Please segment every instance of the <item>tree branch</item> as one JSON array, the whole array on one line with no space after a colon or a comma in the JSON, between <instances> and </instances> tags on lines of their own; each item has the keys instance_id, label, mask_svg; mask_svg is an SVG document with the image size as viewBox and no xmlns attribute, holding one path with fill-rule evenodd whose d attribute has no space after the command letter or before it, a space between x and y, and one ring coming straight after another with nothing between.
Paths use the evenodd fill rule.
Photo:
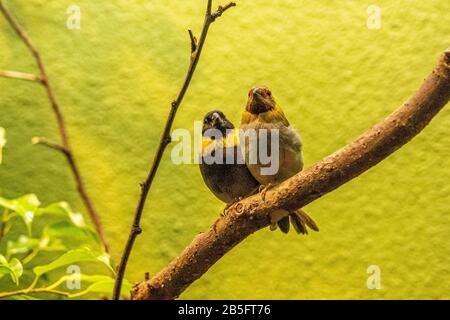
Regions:
<instances>
[{"instance_id":1,"label":"tree branch","mask_svg":"<svg viewBox=\"0 0 450 320\"><path fill-rule=\"evenodd\" d=\"M192 30L189 29L188 32L190 38L191 44L191 54L192 54L196 51L197 47L197 40L192 31Z\"/></svg>"},{"instance_id":2,"label":"tree branch","mask_svg":"<svg viewBox=\"0 0 450 320\"><path fill-rule=\"evenodd\" d=\"M9 292L4 292L0 293L0 299L13 296L22 295L33 294L37 293L52 294L58 295L66 297L69 297L70 295L69 293L57 290L45 288L34 288L30 289L26 289Z\"/></svg>"},{"instance_id":3,"label":"tree branch","mask_svg":"<svg viewBox=\"0 0 450 320\"><path fill-rule=\"evenodd\" d=\"M54 93L53 89L50 84L44 64L40 54L36 47L34 46L26 32L11 14L4 5L2 0L0 0L0 10L10 25L32 54L40 71L40 74L37 79L31 79L30 75L9 72L9 77L31 80L38 80L44 86L53 111L55 115L62 142L62 146L54 149L62 151L66 158L75 179L78 191L99 236L104 246L106 252L110 252L100 219L100 217L93 205L92 201L87 192L77 164L74 158L67 131L64 118L59 104ZM43 143L49 146L58 146L55 144Z\"/></svg>"},{"instance_id":4,"label":"tree branch","mask_svg":"<svg viewBox=\"0 0 450 320\"><path fill-rule=\"evenodd\" d=\"M67 154L69 152L64 147L54 142L52 142L43 137L33 137L32 140L32 144L38 145L37 144L43 145L55 150L62 152L63 154Z\"/></svg>"},{"instance_id":5,"label":"tree branch","mask_svg":"<svg viewBox=\"0 0 450 320\"><path fill-rule=\"evenodd\" d=\"M136 211L132 227L130 231L129 237L125 246L118 269L116 281L113 294L113 299L118 300L120 295L122 282L125 274L127 263L129 258L136 238L142 231L140 226L140 222L148 194L157 171L162 157L167 146L171 141L170 131L178 109L186 93L189 86L197 65L211 24L228 9L236 5L235 3L231 3L223 7L219 7L216 12L211 14L212 0L208 0L205 19L198 45L194 39L192 32L189 32L191 41L191 50L195 41L195 49L191 54L191 61L188 69L187 74L181 89L176 99L171 104L171 109L162 134L158 148L155 155L151 169L145 181L141 184L142 190Z\"/></svg>"},{"instance_id":6,"label":"tree branch","mask_svg":"<svg viewBox=\"0 0 450 320\"><path fill-rule=\"evenodd\" d=\"M31 74L19 72L18 71L0 70L0 77L10 78L22 80L35 81L39 82L42 81L41 77L38 75Z\"/></svg>"},{"instance_id":7,"label":"tree branch","mask_svg":"<svg viewBox=\"0 0 450 320\"><path fill-rule=\"evenodd\" d=\"M359 137L353 142L274 188L267 191L265 200L261 201L260 195L251 196L239 202L228 209L224 217L219 218L209 230L196 236L190 245L166 267L150 280L144 281L136 285L132 294L133 299L175 299L191 284L200 277L226 253L252 233L270 224L270 212L278 208L291 210L303 207L361 174L387 157L409 141L420 132L450 99L450 47L443 54L434 70L427 78L419 90L400 108L384 120Z\"/></svg>"}]
</instances>

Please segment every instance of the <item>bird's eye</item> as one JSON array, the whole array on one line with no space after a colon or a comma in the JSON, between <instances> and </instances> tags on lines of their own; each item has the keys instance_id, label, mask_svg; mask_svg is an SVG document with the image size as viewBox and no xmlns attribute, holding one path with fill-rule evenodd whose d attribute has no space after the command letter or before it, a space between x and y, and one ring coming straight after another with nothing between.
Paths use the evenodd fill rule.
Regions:
<instances>
[{"instance_id":1,"label":"bird's eye","mask_svg":"<svg viewBox=\"0 0 450 320\"><path fill-rule=\"evenodd\" d=\"M270 98L271 96L271 92L269 91L268 90L267 94Z\"/></svg>"}]
</instances>

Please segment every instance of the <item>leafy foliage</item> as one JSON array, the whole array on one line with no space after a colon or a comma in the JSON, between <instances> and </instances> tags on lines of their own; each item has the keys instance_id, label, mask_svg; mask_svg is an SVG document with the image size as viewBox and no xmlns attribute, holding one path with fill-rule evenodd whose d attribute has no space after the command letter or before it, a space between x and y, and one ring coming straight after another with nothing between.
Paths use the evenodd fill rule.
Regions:
<instances>
[{"instance_id":1,"label":"leafy foliage","mask_svg":"<svg viewBox=\"0 0 450 320\"><path fill-rule=\"evenodd\" d=\"M23 267L21 263L18 259L14 258L12 259L8 262L4 256L0 254L0 278L6 274L10 275L13 282L17 285L19 284L19 279L20 277L23 273Z\"/></svg>"},{"instance_id":2,"label":"leafy foliage","mask_svg":"<svg viewBox=\"0 0 450 320\"><path fill-rule=\"evenodd\" d=\"M25 299L36 299L37 293L57 294L69 298L80 297L90 293L99 293L108 294L112 292L115 273L109 255L104 252L98 236L95 231L86 225L82 215L73 211L67 202L58 202L43 208L36 195L29 194L15 199L7 199L0 196L0 209L3 209L3 216L0 229L0 246L3 240L7 241L4 252L0 254L0 279L7 275L15 285L19 286L21 277L25 272L34 273L34 281L26 288L17 290L13 292L0 293L0 298ZM64 275L53 283L45 287L36 287L44 275L57 271L66 266L75 266L69 274ZM105 266L110 275L90 275L79 272L81 264L86 262L95 263ZM25 225L26 234L20 234L17 238L6 239L12 228L20 225ZM40 254L39 262L45 260L49 262L30 267L30 261ZM34 226L37 219L46 219L47 224L39 230ZM50 261L44 257L50 252L62 252L57 258ZM131 287L129 283L125 281L124 292L130 291ZM79 247L72 248L74 241ZM83 289L82 283L86 285ZM79 285L69 285L74 283Z\"/></svg>"}]
</instances>

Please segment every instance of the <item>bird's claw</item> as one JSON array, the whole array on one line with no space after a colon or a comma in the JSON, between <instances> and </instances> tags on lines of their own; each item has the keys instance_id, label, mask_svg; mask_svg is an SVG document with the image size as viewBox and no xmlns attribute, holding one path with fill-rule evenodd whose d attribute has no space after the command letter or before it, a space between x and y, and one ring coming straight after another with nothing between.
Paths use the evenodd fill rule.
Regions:
<instances>
[{"instance_id":1,"label":"bird's claw","mask_svg":"<svg viewBox=\"0 0 450 320\"><path fill-rule=\"evenodd\" d=\"M227 216L228 212L227 211L237 203L243 199L243 197L237 197L239 198L235 198L233 202L227 203L224 208L222 214L221 212L221 217L223 217Z\"/></svg>"},{"instance_id":2,"label":"bird's claw","mask_svg":"<svg viewBox=\"0 0 450 320\"><path fill-rule=\"evenodd\" d=\"M266 194L268 190L274 187L274 184L270 183L266 185L261 185L259 188L259 192L262 200L265 201Z\"/></svg>"}]
</instances>

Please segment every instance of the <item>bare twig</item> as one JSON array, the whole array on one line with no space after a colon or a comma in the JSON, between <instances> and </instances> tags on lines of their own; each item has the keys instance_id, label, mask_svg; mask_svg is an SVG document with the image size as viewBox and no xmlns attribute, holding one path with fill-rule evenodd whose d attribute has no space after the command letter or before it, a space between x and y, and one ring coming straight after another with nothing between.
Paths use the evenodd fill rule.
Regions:
<instances>
[{"instance_id":1,"label":"bare twig","mask_svg":"<svg viewBox=\"0 0 450 320\"><path fill-rule=\"evenodd\" d=\"M70 295L69 293L57 290L45 288L34 288L32 289L26 289L9 292L6 292L0 293L0 299L9 297L13 296L22 295L33 294L38 293L51 294L60 295L65 297L69 297Z\"/></svg>"},{"instance_id":2,"label":"bare twig","mask_svg":"<svg viewBox=\"0 0 450 320\"><path fill-rule=\"evenodd\" d=\"M52 142L43 137L33 137L32 140L32 144L38 144L43 145L61 152L65 154L69 153L68 152L64 147L54 142Z\"/></svg>"},{"instance_id":3,"label":"bare twig","mask_svg":"<svg viewBox=\"0 0 450 320\"><path fill-rule=\"evenodd\" d=\"M361 174L387 157L416 136L447 103L450 98L450 47L440 59L438 64L419 89L403 106L348 145L309 168L303 171L276 187L267 191L265 201L261 201L260 195L255 195L241 201L229 208L224 217L219 218L209 230L196 236L190 245L166 267L151 279L142 282L136 286L132 295L133 299L175 299L191 284L200 277L225 254L249 235L270 224L270 212L278 208L290 210L303 207Z\"/></svg>"},{"instance_id":4,"label":"bare twig","mask_svg":"<svg viewBox=\"0 0 450 320\"><path fill-rule=\"evenodd\" d=\"M74 176L78 191L99 236L104 246L106 252L110 252L108 245L99 216L93 205L92 201L87 192L77 164L73 155L63 115L59 104L56 98L53 90L50 84L48 77L43 61L39 52L33 44L25 31L22 27L11 14L4 5L2 0L0 0L0 10L16 33L24 43L32 54L40 71L39 79L41 84L45 87L46 92L57 121L59 131L62 141L62 146L60 147L55 144L43 143L57 150L62 151L66 158Z\"/></svg>"},{"instance_id":5,"label":"bare twig","mask_svg":"<svg viewBox=\"0 0 450 320\"><path fill-rule=\"evenodd\" d=\"M221 15L228 9L236 5L232 2L224 7L220 7L216 12L212 13L212 0L208 0L205 18L200 38L194 52L191 55L191 61L188 69L187 74L181 89L176 99L171 104L171 109L162 134L159 145L154 158L153 163L146 180L141 184L142 190L136 211L133 223L121 260L118 270L115 286L113 294L113 299L118 300L121 290L121 286L125 272L128 260L136 238L142 231L140 226L140 222L147 197L149 191L157 171L164 152L167 146L171 141L170 131L178 109L186 93L196 68L207 36L210 25ZM194 38L192 33L191 42Z\"/></svg>"},{"instance_id":6,"label":"bare twig","mask_svg":"<svg viewBox=\"0 0 450 320\"><path fill-rule=\"evenodd\" d=\"M214 20L221 16L224 12L232 7L236 6L237 5L233 2L231 2L224 6L219 6L217 10L210 15L211 22L212 22L216 21ZM211 12L211 10L208 11Z\"/></svg>"},{"instance_id":7,"label":"bare twig","mask_svg":"<svg viewBox=\"0 0 450 320\"><path fill-rule=\"evenodd\" d=\"M38 75L31 74L27 73L21 73L23 72L4 70L0 70L0 77L10 78L22 80L34 81L38 81L38 82L42 81L42 78Z\"/></svg>"},{"instance_id":8,"label":"bare twig","mask_svg":"<svg viewBox=\"0 0 450 320\"><path fill-rule=\"evenodd\" d=\"M190 37L191 45L191 54L192 54L196 51L197 47L197 40L195 36L193 34L192 30L189 29L188 32Z\"/></svg>"}]
</instances>

